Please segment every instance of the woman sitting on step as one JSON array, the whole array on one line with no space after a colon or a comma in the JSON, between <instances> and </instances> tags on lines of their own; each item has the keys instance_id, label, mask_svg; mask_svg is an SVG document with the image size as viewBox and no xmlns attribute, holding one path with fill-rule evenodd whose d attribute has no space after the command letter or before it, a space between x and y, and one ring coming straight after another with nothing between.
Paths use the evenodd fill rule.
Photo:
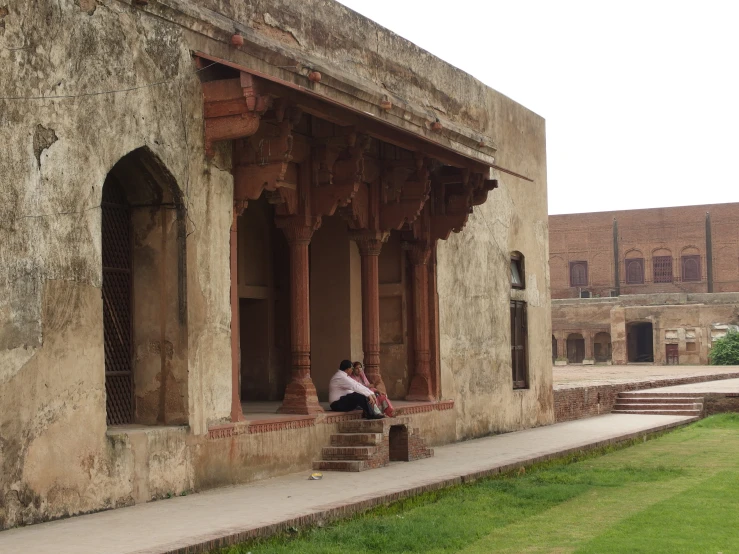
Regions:
<instances>
[{"instance_id":1,"label":"woman sitting on step","mask_svg":"<svg viewBox=\"0 0 739 554\"><path fill-rule=\"evenodd\" d=\"M394 410L386 394L380 391L372 385L366 376L361 362L355 361L353 364L353 371L351 377L358 382L368 388L375 393L376 403L382 413L388 417L394 417Z\"/></svg>"}]
</instances>

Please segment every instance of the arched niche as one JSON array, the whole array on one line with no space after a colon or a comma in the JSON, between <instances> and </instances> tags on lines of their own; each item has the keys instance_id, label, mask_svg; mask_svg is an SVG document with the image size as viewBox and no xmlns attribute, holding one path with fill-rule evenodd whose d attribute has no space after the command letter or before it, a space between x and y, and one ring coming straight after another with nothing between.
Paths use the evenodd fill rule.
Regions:
<instances>
[{"instance_id":1,"label":"arched niche","mask_svg":"<svg viewBox=\"0 0 739 554\"><path fill-rule=\"evenodd\" d=\"M113 425L136 423L149 425L164 424L186 424L188 419L187 322L186 289L186 215L177 183L161 161L147 148L141 147L121 158L109 172L103 185L101 209L102 284L107 423Z\"/></svg>"}]
</instances>

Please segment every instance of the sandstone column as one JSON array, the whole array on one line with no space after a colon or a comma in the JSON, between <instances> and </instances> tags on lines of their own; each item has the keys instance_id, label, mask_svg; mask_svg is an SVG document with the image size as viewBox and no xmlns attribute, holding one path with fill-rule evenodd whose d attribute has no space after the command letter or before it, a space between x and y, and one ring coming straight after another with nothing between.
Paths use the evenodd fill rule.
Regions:
<instances>
[{"instance_id":1,"label":"sandstone column","mask_svg":"<svg viewBox=\"0 0 739 554\"><path fill-rule=\"evenodd\" d=\"M413 344L415 364L413 378L406 399L417 401L430 401L434 399L430 369L430 353L428 301L428 262L430 257L431 249L426 243L412 243L409 248L409 255L412 266L412 280L414 315L414 329Z\"/></svg>"},{"instance_id":2,"label":"sandstone column","mask_svg":"<svg viewBox=\"0 0 739 554\"><path fill-rule=\"evenodd\" d=\"M232 362L232 390L231 413L231 421L235 422L244 420L240 397L240 318L238 288L238 218L246 206L246 202L234 201L233 216L230 232L230 267L231 285L230 290L231 312L231 340Z\"/></svg>"},{"instance_id":3,"label":"sandstone column","mask_svg":"<svg viewBox=\"0 0 739 554\"><path fill-rule=\"evenodd\" d=\"M584 354L585 360L594 360L593 332L589 330L587 331L583 331L583 335L585 342L585 350Z\"/></svg>"},{"instance_id":4,"label":"sandstone column","mask_svg":"<svg viewBox=\"0 0 739 554\"><path fill-rule=\"evenodd\" d=\"M285 391L283 403L279 409L279 413L298 414L312 414L324 411L318 402L317 393L310 375L310 344L309 263L308 248L313 232L320 226L320 219L315 217L293 215L295 216L277 217L276 226L282 229L288 241L290 252L290 284L291 330L291 376Z\"/></svg>"},{"instance_id":5,"label":"sandstone column","mask_svg":"<svg viewBox=\"0 0 739 554\"><path fill-rule=\"evenodd\" d=\"M386 389L380 371L380 334L379 311L379 260L382 244L387 238L387 233L367 231L361 231L352 234L352 238L357 242L361 258L362 319L362 338L365 372L368 379L378 389L385 393Z\"/></svg>"}]
</instances>

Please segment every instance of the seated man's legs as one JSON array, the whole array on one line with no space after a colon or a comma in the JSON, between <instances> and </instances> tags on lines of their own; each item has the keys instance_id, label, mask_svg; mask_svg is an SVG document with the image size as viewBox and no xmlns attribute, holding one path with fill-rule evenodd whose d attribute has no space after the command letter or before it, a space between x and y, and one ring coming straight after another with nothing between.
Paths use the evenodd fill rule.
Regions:
<instances>
[{"instance_id":1,"label":"seated man's legs","mask_svg":"<svg viewBox=\"0 0 739 554\"><path fill-rule=\"evenodd\" d=\"M351 411L357 408L361 408L363 412L364 417L369 417L373 413L369 405L368 398L358 392L354 392L341 397L330 405L332 411L345 412Z\"/></svg>"}]
</instances>

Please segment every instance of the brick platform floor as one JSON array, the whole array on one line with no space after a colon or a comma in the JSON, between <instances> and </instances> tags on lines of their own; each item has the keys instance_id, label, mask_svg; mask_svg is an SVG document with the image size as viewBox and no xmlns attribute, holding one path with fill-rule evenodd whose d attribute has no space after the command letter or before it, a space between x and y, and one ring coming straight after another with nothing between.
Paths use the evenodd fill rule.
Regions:
<instances>
[{"instance_id":1,"label":"brick platform floor","mask_svg":"<svg viewBox=\"0 0 739 554\"><path fill-rule=\"evenodd\" d=\"M588 366L579 365L555 366L553 370L554 389L572 388L627 383L636 383L642 381L651 381L689 378L694 377L699 378L720 379L734 377L739 375L739 366L669 366L642 364L615 366L602 365Z\"/></svg>"},{"instance_id":2,"label":"brick platform floor","mask_svg":"<svg viewBox=\"0 0 739 554\"><path fill-rule=\"evenodd\" d=\"M637 415L606 415L453 444L435 448L435 457L409 463L397 462L357 478L357 474L327 472L320 481L308 480L309 471L240 486L213 490L197 494L0 532L0 553L108 554L142 554L180 552L207 552L210 548L262 534L269 534L293 526L325 522L397 499L509 470L577 450L593 448L685 424L693 419L689 417Z\"/></svg>"}]
</instances>

